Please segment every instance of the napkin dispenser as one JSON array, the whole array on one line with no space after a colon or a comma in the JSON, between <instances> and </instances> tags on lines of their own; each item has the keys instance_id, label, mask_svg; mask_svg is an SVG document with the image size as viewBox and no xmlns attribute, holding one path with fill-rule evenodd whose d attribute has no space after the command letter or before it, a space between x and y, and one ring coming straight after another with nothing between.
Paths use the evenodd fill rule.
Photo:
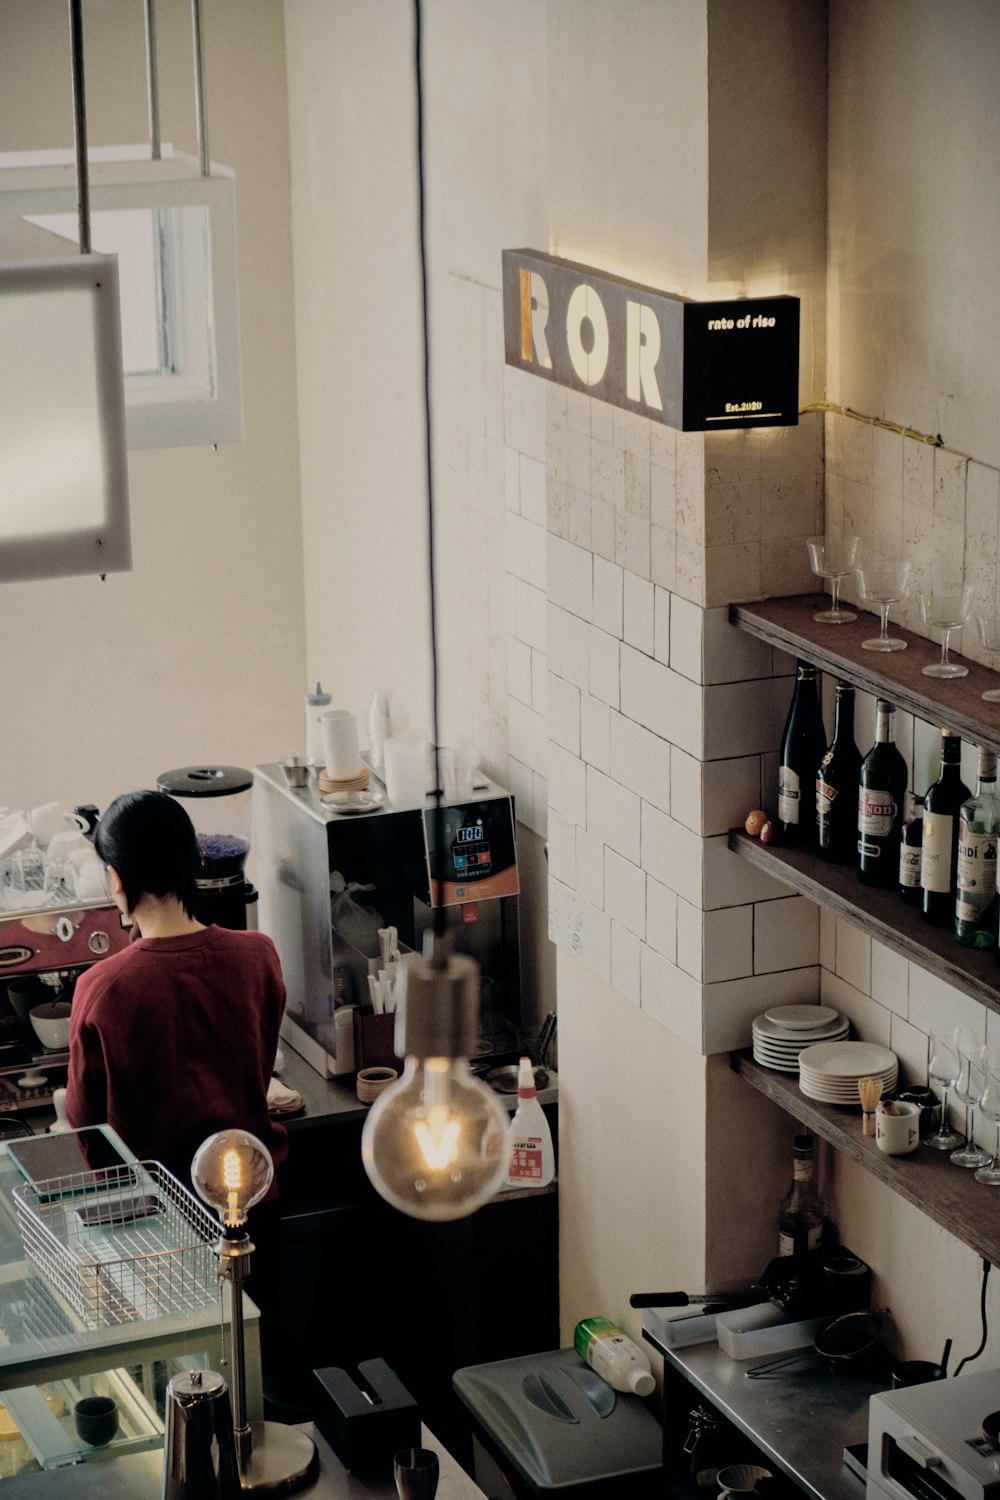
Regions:
<instances>
[{"instance_id":1,"label":"napkin dispenser","mask_svg":"<svg viewBox=\"0 0 1000 1500\"><path fill-rule=\"evenodd\" d=\"M358 1363L359 1384L344 1368L332 1367L314 1370L319 1387L314 1418L317 1427L348 1471L381 1470L391 1473L394 1454L404 1448L420 1446L421 1424L417 1403L384 1359L377 1358Z\"/></svg>"}]
</instances>

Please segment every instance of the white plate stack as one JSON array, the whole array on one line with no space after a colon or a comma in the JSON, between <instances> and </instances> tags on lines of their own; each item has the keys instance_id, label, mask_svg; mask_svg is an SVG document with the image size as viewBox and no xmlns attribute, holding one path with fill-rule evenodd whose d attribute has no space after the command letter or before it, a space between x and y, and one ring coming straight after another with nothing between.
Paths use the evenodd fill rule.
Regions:
<instances>
[{"instance_id":1,"label":"white plate stack","mask_svg":"<svg viewBox=\"0 0 1000 1500\"><path fill-rule=\"evenodd\" d=\"M762 1065L782 1072L797 1073L799 1056L802 1050L820 1042L840 1040L849 1036L849 1020L830 1007L812 1004L799 1004L773 1007L752 1022L753 1056Z\"/></svg>"},{"instance_id":2,"label":"white plate stack","mask_svg":"<svg viewBox=\"0 0 1000 1500\"><path fill-rule=\"evenodd\" d=\"M828 1103L857 1106L859 1102L858 1081L870 1077L881 1079L883 1094L895 1087L898 1074L898 1060L891 1050L879 1044L853 1040L820 1043L805 1049L799 1055L800 1090L808 1097Z\"/></svg>"}]
</instances>

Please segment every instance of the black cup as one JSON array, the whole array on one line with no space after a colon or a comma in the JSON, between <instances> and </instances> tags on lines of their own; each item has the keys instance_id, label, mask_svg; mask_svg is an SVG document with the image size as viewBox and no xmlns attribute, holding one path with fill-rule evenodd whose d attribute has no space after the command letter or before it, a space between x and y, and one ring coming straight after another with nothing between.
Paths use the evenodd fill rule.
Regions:
<instances>
[{"instance_id":1,"label":"black cup","mask_svg":"<svg viewBox=\"0 0 1000 1500\"><path fill-rule=\"evenodd\" d=\"M117 1402L111 1396L90 1396L79 1400L74 1409L74 1419L76 1430L81 1440L91 1446L99 1447L107 1445L113 1438L118 1430L119 1420Z\"/></svg>"},{"instance_id":2,"label":"black cup","mask_svg":"<svg viewBox=\"0 0 1000 1500\"><path fill-rule=\"evenodd\" d=\"M941 1365L934 1362L918 1360L897 1361L891 1368L891 1388L896 1389L916 1385L946 1378L946 1369Z\"/></svg>"}]
</instances>

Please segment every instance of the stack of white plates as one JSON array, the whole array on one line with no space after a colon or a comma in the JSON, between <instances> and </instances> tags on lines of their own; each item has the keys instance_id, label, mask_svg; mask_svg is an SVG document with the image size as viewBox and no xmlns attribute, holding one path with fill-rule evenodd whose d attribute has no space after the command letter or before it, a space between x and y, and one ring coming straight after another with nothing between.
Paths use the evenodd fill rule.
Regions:
<instances>
[{"instance_id":1,"label":"stack of white plates","mask_svg":"<svg viewBox=\"0 0 1000 1500\"><path fill-rule=\"evenodd\" d=\"M835 1041L848 1037L850 1022L831 1007L809 1004L774 1006L752 1022L753 1054L756 1061L775 1070L791 1073L797 1073L799 1055L802 1050L822 1041Z\"/></svg>"},{"instance_id":2,"label":"stack of white plates","mask_svg":"<svg viewBox=\"0 0 1000 1500\"><path fill-rule=\"evenodd\" d=\"M823 1042L805 1049L799 1055L800 1090L809 1097L828 1103L858 1106L859 1102L858 1080L871 1077L881 1079L884 1093L896 1086L899 1061L890 1049L878 1044L861 1041L848 1040Z\"/></svg>"}]
</instances>

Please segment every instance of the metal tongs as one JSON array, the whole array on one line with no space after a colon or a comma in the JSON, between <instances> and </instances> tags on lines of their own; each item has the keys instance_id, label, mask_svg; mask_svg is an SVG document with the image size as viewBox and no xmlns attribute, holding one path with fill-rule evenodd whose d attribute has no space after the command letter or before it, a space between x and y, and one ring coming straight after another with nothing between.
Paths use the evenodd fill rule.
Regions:
<instances>
[{"instance_id":1,"label":"metal tongs","mask_svg":"<svg viewBox=\"0 0 1000 1500\"><path fill-rule=\"evenodd\" d=\"M556 1012L550 1011L546 1016L542 1024L537 1041L533 1062L536 1067L546 1068L548 1056L554 1037L557 1021Z\"/></svg>"}]
</instances>

